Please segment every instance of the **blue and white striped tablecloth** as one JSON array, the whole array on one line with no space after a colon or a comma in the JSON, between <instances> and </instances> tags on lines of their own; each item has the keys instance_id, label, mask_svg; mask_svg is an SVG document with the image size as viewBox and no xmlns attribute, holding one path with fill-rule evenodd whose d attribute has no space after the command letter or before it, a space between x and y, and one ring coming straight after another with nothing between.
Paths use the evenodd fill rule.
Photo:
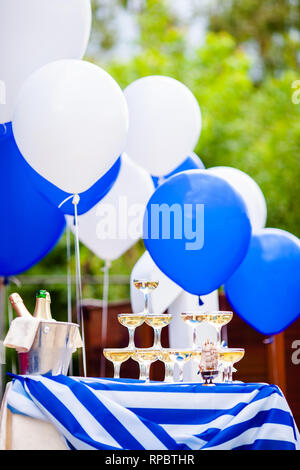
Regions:
<instances>
[{"instance_id":1,"label":"blue and white striped tablecloth","mask_svg":"<svg viewBox=\"0 0 300 470\"><path fill-rule=\"evenodd\" d=\"M277 386L265 384L218 384L214 387L205 387L198 383L169 384L158 382L145 383L136 380L112 379L73 378L62 376L53 377L31 376L27 377L17 376L8 395L8 407L12 412L51 422L64 437L69 449L87 450L91 449L118 450L122 449L139 450L258 449L300 449L299 434L291 412L285 398Z\"/></svg>"}]
</instances>

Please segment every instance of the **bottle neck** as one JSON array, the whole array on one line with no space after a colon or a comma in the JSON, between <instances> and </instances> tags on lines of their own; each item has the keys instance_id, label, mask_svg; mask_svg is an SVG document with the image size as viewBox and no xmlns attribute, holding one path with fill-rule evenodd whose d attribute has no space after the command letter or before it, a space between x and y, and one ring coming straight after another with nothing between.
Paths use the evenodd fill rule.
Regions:
<instances>
[{"instance_id":1,"label":"bottle neck","mask_svg":"<svg viewBox=\"0 0 300 470\"><path fill-rule=\"evenodd\" d=\"M47 319L52 319L51 308L51 302L49 297L47 297L46 300L46 305Z\"/></svg>"},{"instance_id":2,"label":"bottle neck","mask_svg":"<svg viewBox=\"0 0 300 470\"><path fill-rule=\"evenodd\" d=\"M22 299L19 294L15 293L10 295L9 299L18 317L32 317L31 313L28 310L24 304Z\"/></svg>"},{"instance_id":3,"label":"bottle neck","mask_svg":"<svg viewBox=\"0 0 300 470\"><path fill-rule=\"evenodd\" d=\"M45 298L37 297L36 300L36 304L35 309L33 315L36 318L48 320L52 319L50 308L50 302Z\"/></svg>"}]
</instances>

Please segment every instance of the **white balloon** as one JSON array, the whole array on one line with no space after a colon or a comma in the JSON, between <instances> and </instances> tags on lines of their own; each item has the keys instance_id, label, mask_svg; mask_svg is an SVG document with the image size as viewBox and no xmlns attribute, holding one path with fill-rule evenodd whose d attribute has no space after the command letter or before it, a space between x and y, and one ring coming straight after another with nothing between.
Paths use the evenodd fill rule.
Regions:
<instances>
[{"instance_id":1,"label":"white balloon","mask_svg":"<svg viewBox=\"0 0 300 470\"><path fill-rule=\"evenodd\" d=\"M197 100L186 86L173 78L162 76L149 76L137 80L128 86L124 91L125 96L128 104L130 121L126 150L127 154L138 164L142 166L151 174L155 176L162 176L168 174L181 164L194 148L199 138L201 131L201 113Z\"/></svg>"},{"instance_id":2,"label":"white balloon","mask_svg":"<svg viewBox=\"0 0 300 470\"><path fill-rule=\"evenodd\" d=\"M147 251L140 257L140 258L135 265L131 273L130 291L132 311L136 313L143 311L144 307L144 298L142 293L134 287L133 282L134 279L142 279L159 281L159 286L153 291L151 293L149 300L149 310L153 313L159 314L164 313L177 296L182 292L182 288L169 279L155 264Z\"/></svg>"},{"instance_id":3,"label":"white balloon","mask_svg":"<svg viewBox=\"0 0 300 470\"><path fill-rule=\"evenodd\" d=\"M235 168L220 166L218 167L213 167L206 170L207 171L226 180L230 184L240 193L247 207L249 216L253 232L265 227L267 217L267 205L263 194L257 183L247 174Z\"/></svg>"},{"instance_id":4,"label":"white balloon","mask_svg":"<svg viewBox=\"0 0 300 470\"><path fill-rule=\"evenodd\" d=\"M121 158L121 165L120 172L117 179L112 188L106 196L88 212L78 217L79 221L79 237L82 243L97 255L100 259L111 261L117 259L141 238L143 231L143 222L144 212L148 201L154 190L154 186L150 175L143 169L134 164L124 153ZM67 222L74 231L73 217L67 216Z\"/></svg>"},{"instance_id":5,"label":"white balloon","mask_svg":"<svg viewBox=\"0 0 300 470\"><path fill-rule=\"evenodd\" d=\"M0 82L3 91L5 104L0 104L0 123L12 121L13 110L17 95L23 82L32 72L46 64L55 60L66 59L81 59L85 52L90 34L91 22L91 11L90 0L0 0Z\"/></svg>"},{"instance_id":6,"label":"white balloon","mask_svg":"<svg viewBox=\"0 0 300 470\"><path fill-rule=\"evenodd\" d=\"M79 193L88 189L104 174L108 171L124 149L128 128L128 111L126 101L122 92L115 80L104 70L89 62L76 60L62 60L48 64L32 74L22 87L16 106L13 119L13 131L20 150L26 160L41 175L64 191L71 193Z\"/></svg>"}]
</instances>

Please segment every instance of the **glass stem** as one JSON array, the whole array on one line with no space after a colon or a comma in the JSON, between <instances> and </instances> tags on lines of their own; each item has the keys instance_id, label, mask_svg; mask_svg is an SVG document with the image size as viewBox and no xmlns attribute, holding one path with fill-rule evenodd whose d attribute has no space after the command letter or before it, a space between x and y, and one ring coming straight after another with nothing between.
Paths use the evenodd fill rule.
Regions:
<instances>
[{"instance_id":1,"label":"glass stem","mask_svg":"<svg viewBox=\"0 0 300 470\"><path fill-rule=\"evenodd\" d=\"M115 363L114 361L114 378L120 378L120 369L121 363Z\"/></svg>"},{"instance_id":2,"label":"glass stem","mask_svg":"<svg viewBox=\"0 0 300 470\"><path fill-rule=\"evenodd\" d=\"M161 349L161 328L154 328L154 340L153 349Z\"/></svg>"},{"instance_id":3,"label":"glass stem","mask_svg":"<svg viewBox=\"0 0 300 470\"><path fill-rule=\"evenodd\" d=\"M148 292L144 292L144 300L145 302L144 313L147 314L149 313L149 294Z\"/></svg>"},{"instance_id":4,"label":"glass stem","mask_svg":"<svg viewBox=\"0 0 300 470\"><path fill-rule=\"evenodd\" d=\"M171 363L165 363L165 376L164 381L167 382L173 382L174 374L174 365Z\"/></svg>"},{"instance_id":5,"label":"glass stem","mask_svg":"<svg viewBox=\"0 0 300 470\"><path fill-rule=\"evenodd\" d=\"M148 382L150 380L149 376L150 378L150 367L151 363L147 362L145 366L145 372L146 378L144 379Z\"/></svg>"},{"instance_id":6,"label":"glass stem","mask_svg":"<svg viewBox=\"0 0 300 470\"><path fill-rule=\"evenodd\" d=\"M232 383L233 379L232 381L233 378L232 373L232 364L230 364L228 368L228 382L231 383Z\"/></svg>"},{"instance_id":7,"label":"glass stem","mask_svg":"<svg viewBox=\"0 0 300 470\"><path fill-rule=\"evenodd\" d=\"M147 376L146 365L142 363L138 364L140 365L140 371L139 380L146 380L147 378Z\"/></svg>"},{"instance_id":8,"label":"glass stem","mask_svg":"<svg viewBox=\"0 0 300 470\"><path fill-rule=\"evenodd\" d=\"M179 371L179 382L183 382L183 363L178 363Z\"/></svg>"},{"instance_id":9,"label":"glass stem","mask_svg":"<svg viewBox=\"0 0 300 470\"><path fill-rule=\"evenodd\" d=\"M128 349L135 349L134 336L135 332L135 328L128 328L129 336L129 340Z\"/></svg>"},{"instance_id":10,"label":"glass stem","mask_svg":"<svg viewBox=\"0 0 300 470\"><path fill-rule=\"evenodd\" d=\"M197 349L197 329L195 326L193 329L193 348L194 350Z\"/></svg>"},{"instance_id":11,"label":"glass stem","mask_svg":"<svg viewBox=\"0 0 300 470\"><path fill-rule=\"evenodd\" d=\"M217 347L220 348L221 346L221 328L223 327L216 327L217 335Z\"/></svg>"}]
</instances>

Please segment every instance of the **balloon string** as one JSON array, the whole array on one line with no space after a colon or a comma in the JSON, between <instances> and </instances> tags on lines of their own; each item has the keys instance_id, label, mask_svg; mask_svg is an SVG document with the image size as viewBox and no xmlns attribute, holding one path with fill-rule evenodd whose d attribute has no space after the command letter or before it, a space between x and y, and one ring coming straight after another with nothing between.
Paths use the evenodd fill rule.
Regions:
<instances>
[{"instance_id":1,"label":"balloon string","mask_svg":"<svg viewBox=\"0 0 300 470\"><path fill-rule=\"evenodd\" d=\"M14 276L9 276L11 277L6 278L6 281L8 285L12 283L16 285L18 288L22 287L22 284L20 280Z\"/></svg>"},{"instance_id":2,"label":"balloon string","mask_svg":"<svg viewBox=\"0 0 300 470\"><path fill-rule=\"evenodd\" d=\"M79 195L71 195L69 196L62 201L59 205L58 208L60 208L69 200L73 198L74 201L74 197L77 196L78 196L79 200L78 199L78 203L80 199ZM73 203L75 206L74 202Z\"/></svg>"},{"instance_id":3,"label":"balloon string","mask_svg":"<svg viewBox=\"0 0 300 470\"><path fill-rule=\"evenodd\" d=\"M104 266L102 270L104 274L103 285L103 293L102 308L101 343L102 348L104 348L106 344L107 333L108 317L108 305L109 283L109 270L111 265L110 261L106 260ZM105 363L103 354L102 353L101 358L100 377L104 377L105 373Z\"/></svg>"},{"instance_id":4,"label":"balloon string","mask_svg":"<svg viewBox=\"0 0 300 470\"><path fill-rule=\"evenodd\" d=\"M86 353L85 344L84 323L82 305L82 284L81 275L80 256L79 237L78 214L77 207L80 200L80 196L78 194L74 194L72 202L74 206L75 222L75 255L76 277L76 293L77 315L77 321L81 327L83 346L82 350L83 368L84 377L88 376L87 375L86 366Z\"/></svg>"},{"instance_id":5,"label":"balloon string","mask_svg":"<svg viewBox=\"0 0 300 470\"><path fill-rule=\"evenodd\" d=\"M67 264L67 306L68 318L68 322L72 322L72 304L71 299L72 301L71 286L71 251L70 228L71 227L67 226L66 231L66 244Z\"/></svg>"},{"instance_id":6,"label":"balloon string","mask_svg":"<svg viewBox=\"0 0 300 470\"><path fill-rule=\"evenodd\" d=\"M0 352L2 357L0 357L0 399L1 401L4 389L4 376L3 372L4 372L2 364L6 363L5 362L5 349L3 343L3 341L5 325L4 326L5 320L4 312L5 310L6 288L5 282L3 282L3 278L1 279L0 277Z\"/></svg>"},{"instance_id":7,"label":"balloon string","mask_svg":"<svg viewBox=\"0 0 300 470\"><path fill-rule=\"evenodd\" d=\"M8 317L8 324L11 325L11 323L13 320L13 311L12 306L10 302L7 303ZM16 374L16 366L15 355L13 355L12 358L12 363L11 365L12 369L12 373L15 374ZM7 297L7 285L5 294L6 293L5 297Z\"/></svg>"},{"instance_id":8,"label":"balloon string","mask_svg":"<svg viewBox=\"0 0 300 470\"><path fill-rule=\"evenodd\" d=\"M67 265L67 304L68 322L72 323L72 295L71 268L71 242L70 235L71 231L69 226L67 224L66 233L66 243ZM69 373L72 377L73 373L73 359L70 364L69 371Z\"/></svg>"}]
</instances>

